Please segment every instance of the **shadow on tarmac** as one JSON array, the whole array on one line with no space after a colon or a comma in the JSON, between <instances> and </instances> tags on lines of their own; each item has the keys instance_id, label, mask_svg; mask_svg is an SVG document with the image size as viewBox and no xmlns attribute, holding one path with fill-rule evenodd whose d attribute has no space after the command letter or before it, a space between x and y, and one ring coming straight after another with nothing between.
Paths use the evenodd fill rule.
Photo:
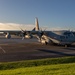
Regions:
<instances>
[{"instance_id":1,"label":"shadow on tarmac","mask_svg":"<svg viewBox=\"0 0 75 75\"><path fill-rule=\"evenodd\" d=\"M49 53L52 53L65 56L75 56L75 54L69 54L61 52L51 50L41 49L37 49L37 50Z\"/></svg>"}]
</instances>

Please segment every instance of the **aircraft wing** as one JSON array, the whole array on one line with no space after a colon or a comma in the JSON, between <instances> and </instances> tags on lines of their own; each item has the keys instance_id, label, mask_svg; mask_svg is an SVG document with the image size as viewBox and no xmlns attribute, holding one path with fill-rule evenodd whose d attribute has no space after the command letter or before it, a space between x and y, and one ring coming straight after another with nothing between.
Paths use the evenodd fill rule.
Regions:
<instances>
[{"instance_id":1,"label":"aircraft wing","mask_svg":"<svg viewBox=\"0 0 75 75\"><path fill-rule=\"evenodd\" d=\"M7 34L8 33L12 35L21 34L21 30L0 30L0 33Z\"/></svg>"}]
</instances>

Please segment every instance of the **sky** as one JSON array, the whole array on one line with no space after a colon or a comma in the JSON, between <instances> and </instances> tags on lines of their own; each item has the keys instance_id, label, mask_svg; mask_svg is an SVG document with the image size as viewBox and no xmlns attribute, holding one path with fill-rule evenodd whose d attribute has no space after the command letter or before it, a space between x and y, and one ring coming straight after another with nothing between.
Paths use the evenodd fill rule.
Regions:
<instances>
[{"instance_id":1,"label":"sky","mask_svg":"<svg viewBox=\"0 0 75 75\"><path fill-rule=\"evenodd\" d=\"M16 28L15 29L19 28L20 25L22 28L22 24L23 26L24 24L23 29L25 25L26 30L27 29L30 27L31 29L33 26L34 24L35 26L35 17L37 17L38 18L40 27L42 27L48 29L58 29L56 30L64 29L75 30L75 0L0 0L0 29L9 29L13 28L12 29ZM15 26L13 27L11 26ZM28 26L29 24L29 27ZM32 27L31 26L32 24Z\"/></svg>"}]
</instances>

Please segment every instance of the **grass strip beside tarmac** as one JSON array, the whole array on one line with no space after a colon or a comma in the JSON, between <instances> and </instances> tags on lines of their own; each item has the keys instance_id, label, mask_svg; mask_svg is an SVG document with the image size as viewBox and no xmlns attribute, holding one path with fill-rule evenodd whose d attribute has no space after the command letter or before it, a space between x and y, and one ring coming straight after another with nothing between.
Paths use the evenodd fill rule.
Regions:
<instances>
[{"instance_id":1,"label":"grass strip beside tarmac","mask_svg":"<svg viewBox=\"0 0 75 75\"><path fill-rule=\"evenodd\" d=\"M58 64L50 65L36 66L23 68L20 68L8 70L0 70L0 75L75 75L75 63L68 63L66 64Z\"/></svg>"},{"instance_id":2,"label":"grass strip beside tarmac","mask_svg":"<svg viewBox=\"0 0 75 75\"><path fill-rule=\"evenodd\" d=\"M0 70L7 70L20 68L33 67L39 66L43 66L46 65L44 66L49 65L61 64L74 63L75 63L75 56L70 56L72 57L67 57L53 58L48 58L44 59L32 60L19 61L13 62L1 62L0 65Z\"/></svg>"}]
</instances>

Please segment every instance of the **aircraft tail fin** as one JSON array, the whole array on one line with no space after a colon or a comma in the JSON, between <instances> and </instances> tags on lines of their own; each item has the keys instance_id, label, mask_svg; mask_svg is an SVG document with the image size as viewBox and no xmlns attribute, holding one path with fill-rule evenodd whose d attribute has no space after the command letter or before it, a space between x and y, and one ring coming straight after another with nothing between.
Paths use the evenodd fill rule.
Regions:
<instances>
[{"instance_id":1,"label":"aircraft tail fin","mask_svg":"<svg viewBox=\"0 0 75 75\"><path fill-rule=\"evenodd\" d=\"M38 31L39 31L39 27L38 18L36 18L35 21L35 26L36 24L35 30Z\"/></svg>"}]
</instances>

